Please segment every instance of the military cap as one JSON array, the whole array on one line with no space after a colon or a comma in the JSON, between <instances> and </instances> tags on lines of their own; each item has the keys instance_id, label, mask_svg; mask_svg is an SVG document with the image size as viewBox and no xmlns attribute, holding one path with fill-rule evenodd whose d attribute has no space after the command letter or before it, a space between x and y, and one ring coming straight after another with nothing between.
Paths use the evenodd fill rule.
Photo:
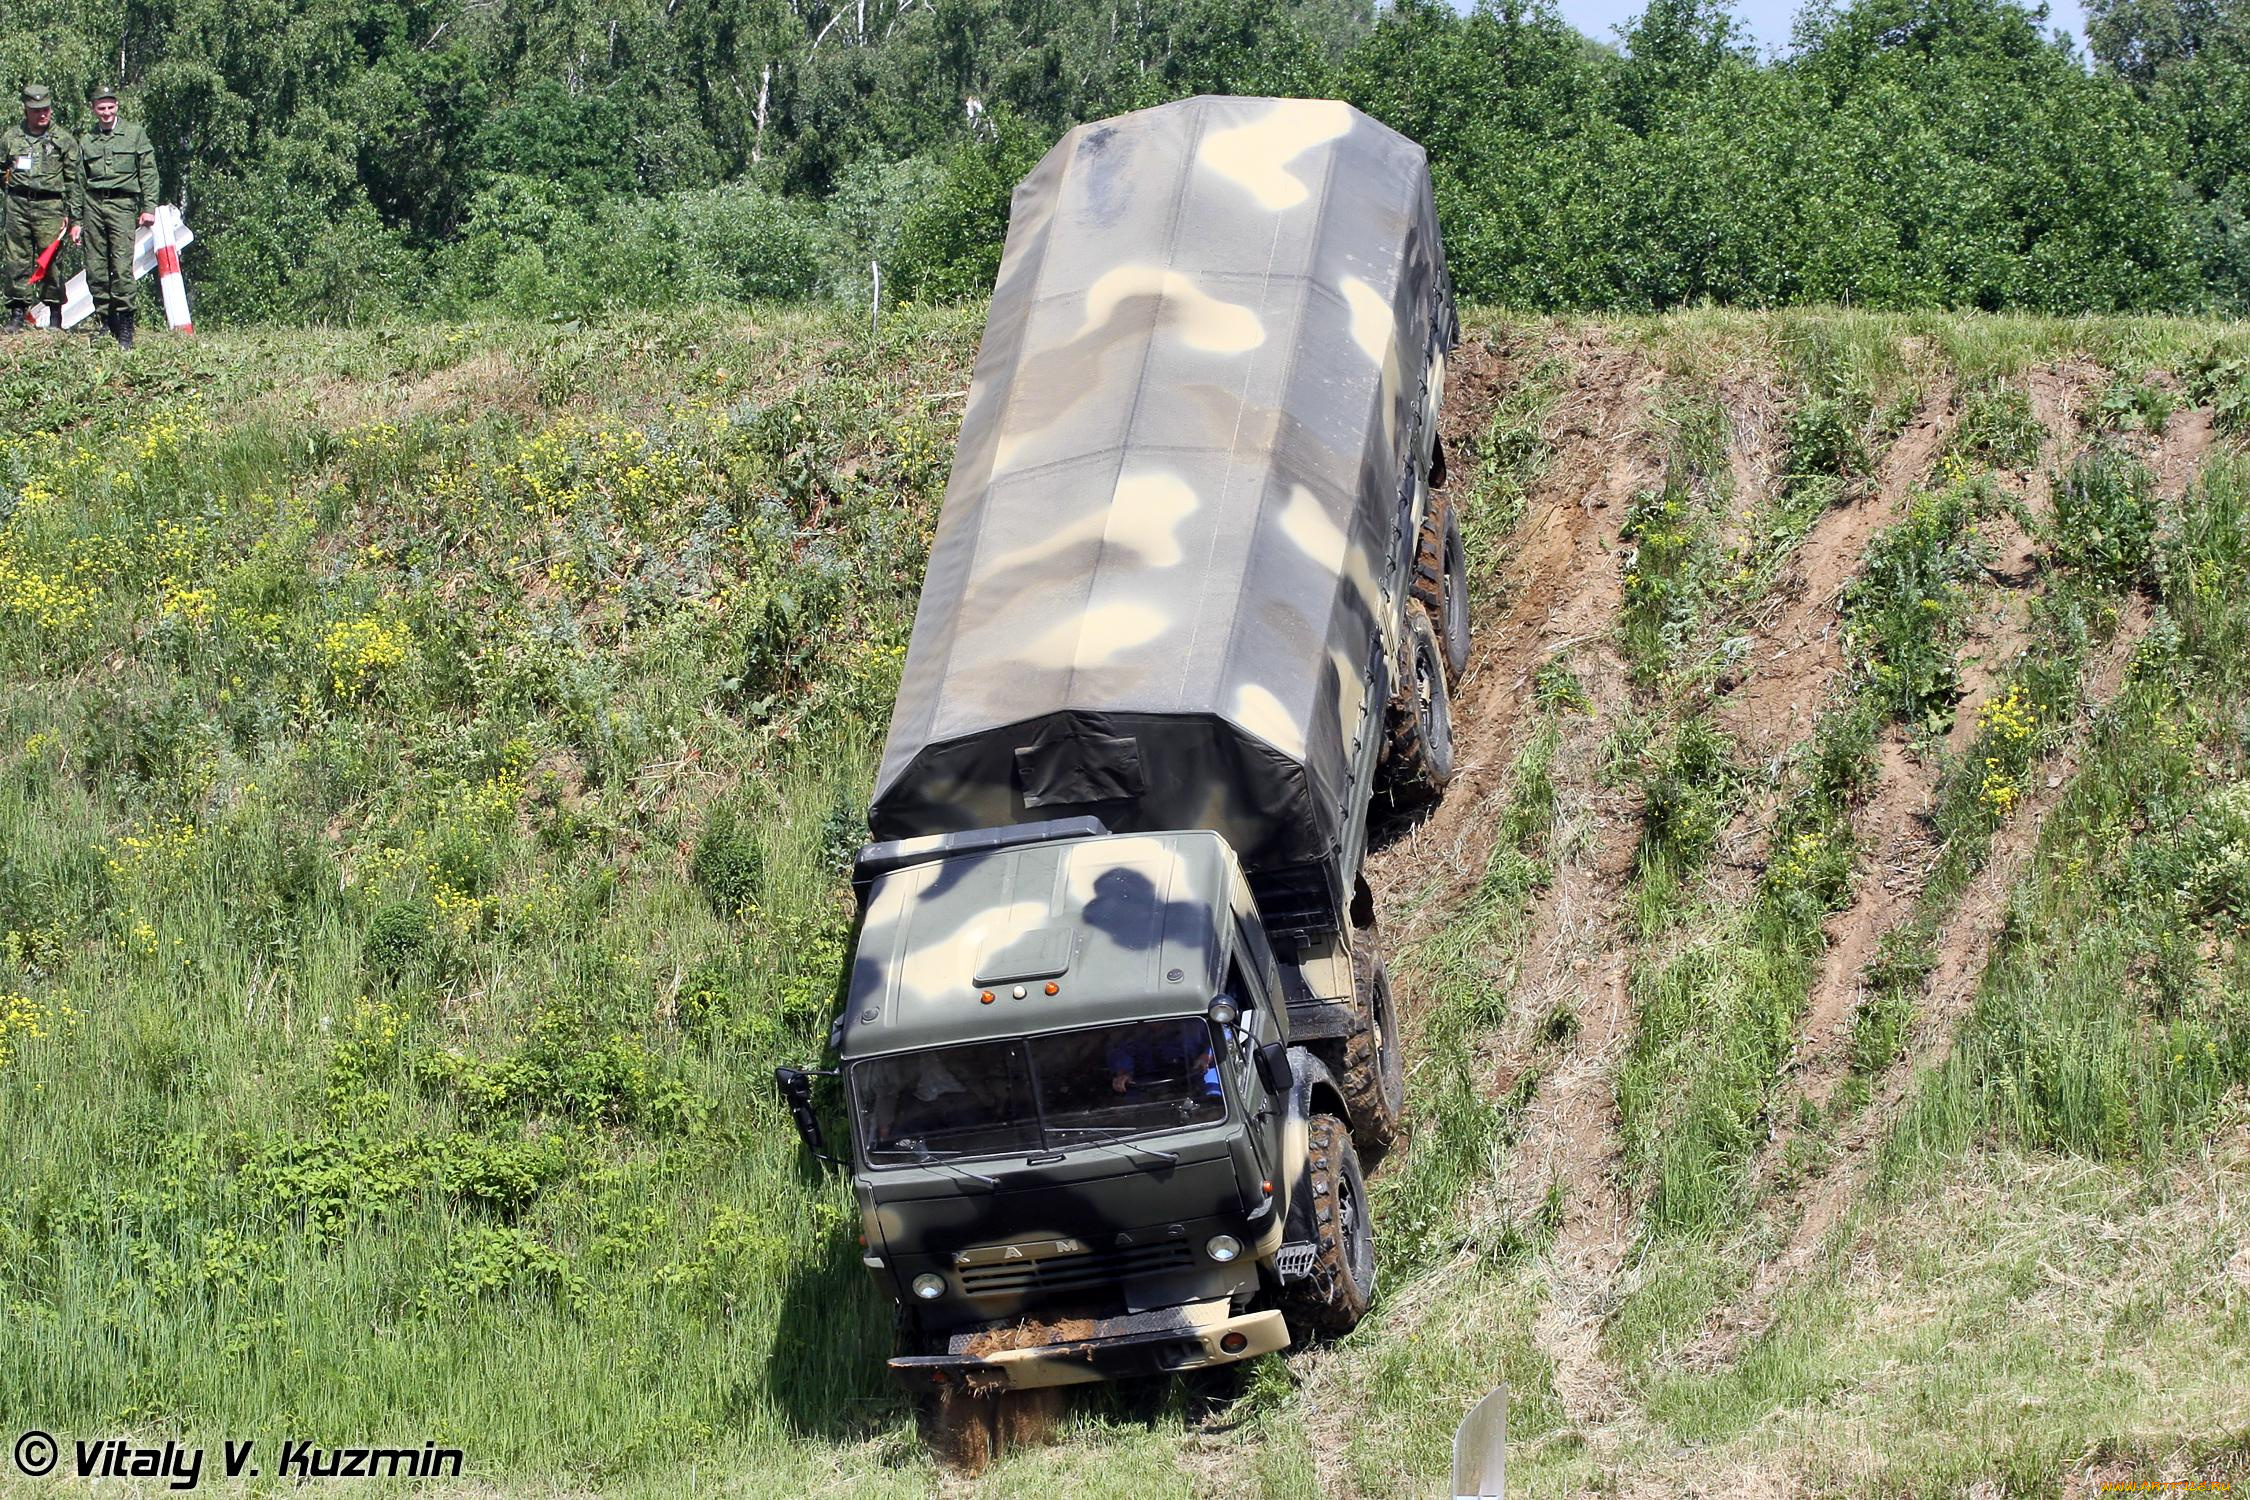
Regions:
<instances>
[{"instance_id":1,"label":"military cap","mask_svg":"<svg viewBox=\"0 0 2250 1500\"><path fill-rule=\"evenodd\" d=\"M27 108L52 107L52 93L45 85L33 84L23 88L21 98L22 104Z\"/></svg>"},{"instance_id":2,"label":"military cap","mask_svg":"<svg viewBox=\"0 0 2250 1500\"><path fill-rule=\"evenodd\" d=\"M89 96L90 103L106 100L115 101L118 97L117 89L113 86L105 84L96 87Z\"/></svg>"}]
</instances>

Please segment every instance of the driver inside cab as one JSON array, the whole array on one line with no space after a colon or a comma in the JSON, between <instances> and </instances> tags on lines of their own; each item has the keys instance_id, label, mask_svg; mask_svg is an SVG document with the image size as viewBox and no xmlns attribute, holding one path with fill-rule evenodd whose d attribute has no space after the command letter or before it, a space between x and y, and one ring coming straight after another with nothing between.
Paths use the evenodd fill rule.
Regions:
<instances>
[{"instance_id":1,"label":"driver inside cab","mask_svg":"<svg viewBox=\"0 0 2250 1500\"><path fill-rule=\"evenodd\" d=\"M1200 1076L1204 1092L1215 1097L1221 1092L1207 1025L1201 1019L1185 1019L1170 1027L1138 1026L1118 1038L1106 1053L1111 1093L1128 1099L1144 1097L1145 1091L1163 1083L1177 1083Z\"/></svg>"}]
</instances>

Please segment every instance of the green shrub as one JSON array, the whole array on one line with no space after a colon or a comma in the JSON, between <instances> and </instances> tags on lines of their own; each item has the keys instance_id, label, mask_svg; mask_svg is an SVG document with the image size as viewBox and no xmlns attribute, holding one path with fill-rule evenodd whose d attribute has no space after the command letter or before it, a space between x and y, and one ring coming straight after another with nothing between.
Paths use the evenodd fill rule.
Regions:
<instances>
[{"instance_id":1,"label":"green shrub","mask_svg":"<svg viewBox=\"0 0 2250 1500\"><path fill-rule=\"evenodd\" d=\"M390 902L378 908L371 920L363 950L366 960L378 975L391 979L408 975L437 954L439 943L437 918L433 907L426 900L409 899Z\"/></svg>"},{"instance_id":2,"label":"green shrub","mask_svg":"<svg viewBox=\"0 0 2250 1500\"><path fill-rule=\"evenodd\" d=\"M1628 657L1642 678L1654 677L1676 653L1699 616L1714 554L1700 503L1686 482L1675 475L1659 490L1641 492L1628 512L1620 535L1635 546L1628 559L1623 584L1624 604L1619 626Z\"/></svg>"},{"instance_id":3,"label":"green shrub","mask_svg":"<svg viewBox=\"0 0 2250 1500\"><path fill-rule=\"evenodd\" d=\"M1980 572L1971 523L1992 498L1982 482L1956 485L1915 497L1904 521L1875 539L1860 577L1845 592L1846 641L1855 652L1865 652L1854 664L1885 715L1921 729L1934 731L1948 723L1960 686L1953 642L1958 629L1962 588Z\"/></svg>"},{"instance_id":4,"label":"green shrub","mask_svg":"<svg viewBox=\"0 0 2250 1500\"><path fill-rule=\"evenodd\" d=\"M2214 352L2203 359L2191 372L2187 383L2189 397L2195 404L2212 408L2214 424L2221 432L2238 433L2250 430L2250 358L2223 359Z\"/></svg>"},{"instance_id":5,"label":"green shrub","mask_svg":"<svg viewBox=\"0 0 2250 1500\"><path fill-rule=\"evenodd\" d=\"M1705 718L1689 719L1655 747L1647 760L1642 782L1642 831L1638 859L1644 878L1661 869L1675 879L1702 866L1729 814L1741 777L1731 758L1732 743Z\"/></svg>"},{"instance_id":6,"label":"green shrub","mask_svg":"<svg viewBox=\"0 0 2250 1500\"><path fill-rule=\"evenodd\" d=\"M2118 376L2107 385L2090 416L2096 428L2113 431L2134 428L2152 434L2161 434L2178 403L2171 394L2154 385Z\"/></svg>"},{"instance_id":7,"label":"green shrub","mask_svg":"<svg viewBox=\"0 0 2250 1500\"><path fill-rule=\"evenodd\" d=\"M1861 428L1866 415L1863 404L1841 395L1829 396L1813 395L1801 400L1789 422L1789 462L1792 478L1851 477L1866 473L1870 462Z\"/></svg>"},{"instance_id":8,"label":"green shrub","mask_svg":"<svg viewBox=\"0 0 2250 1500\"><path fill-rule=\"evenodd\" d=\"M2109 590L2123 590L2148 580L2155 550L2156 518L2151 499L2152 475L2143 464L2111 449L2099 448L2074 460L2053 491L2053 545L2057 560Z\"/></svg>"},{"instance_id":9,"label":"green shrub","mask_svg":"<svg viewBox=\"0 0 2250 1500\"><path fill-rule=\"evenodd\" d=\"M895 257L897 289L901 297L924 301L947 301L983 295L991 289L998 271L1014 186L1036 164L1053 138L1006 109L992 111L992 137L959 147L946 162L944 178L909 211L897 234Z\"/></svg>"},{"instance_id":10,"label":"green shrub","mask_svg":"<svg viewBox=\"0 0 2250 1500\"><path fill-rule=\"evenodd\" d=\"M766 857L753 822L741 816L730 803L712 807L696 844L691 865L691 876L720 916L732 920L744 920L756 911L763 884Z\"/></svg>"},{"instance_id":11,"label":"green shrub","mask_svg":"<svg viewBox=\"0 0 2250 1500\"><path fill-rule=\"evenodd\" d=\"M2045 429L2032 408L2028 392L2010 385L1977 391L1966 399L1954 442L1960 452L2002 469L2025 469L2036 463L2045 438Z\"/></svg>"}]
</instances>

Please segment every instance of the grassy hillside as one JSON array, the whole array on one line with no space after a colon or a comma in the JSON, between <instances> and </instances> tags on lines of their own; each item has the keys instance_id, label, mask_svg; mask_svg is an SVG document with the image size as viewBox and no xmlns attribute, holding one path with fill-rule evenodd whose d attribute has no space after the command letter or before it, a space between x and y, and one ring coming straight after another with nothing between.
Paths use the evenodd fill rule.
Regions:
<instances>
[{"instance_id":1,"label":"grassy hillside","mask_svg":"<svg viewBox=\"0 0 2250 1500\"><path fill-rule=\"evenodd\" d=\"M2249 1472L2250 810L2241 779L2250 724L2250 331L2236 325L1821 314L1471 324L1446 423L1478 559L1478 664L1456 695L1463 775L1433 817L1391 834L1373 873L1414 1006L1414 1139L1377 1177L1386 1295L1352 1339L1225 1379L1090 1393L1057 1442L1000 1463L991 1494L1434 1494L1458 1411L1505 1377L1521 1493L2052 1494L2059 1483ZM847 1192L807 1170L769 1086L772 1064L814 1055L849 919L843 888L979 331L975 310L862 322L820 313L151 341L131 359L39 345L3 353L0 562L0 1416L62 1434L456 1444L481 1489L921 1494L945 1488L880 1374L889 1318L860 1271Z\"/></svg>"}]
</instances>

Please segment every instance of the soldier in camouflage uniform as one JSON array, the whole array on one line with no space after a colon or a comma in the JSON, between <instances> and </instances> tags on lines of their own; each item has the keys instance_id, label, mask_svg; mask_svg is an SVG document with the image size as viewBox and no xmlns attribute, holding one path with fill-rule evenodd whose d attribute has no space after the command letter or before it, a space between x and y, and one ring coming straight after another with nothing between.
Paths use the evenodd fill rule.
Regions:
<instances>
[{"instance_id":1,"label":"soldier in camouflage uniform","mask_svg":"<svg viewBox=\"0 0 2250 1500\"><path fill-rule=\"evenodd\" d=\"M107 329L123 350L134 347L133 250L139 228L153 223L153 211L160 198L155 152L143 127L119 119L116 90L105 85L90 97L97 124L77 144L85 206L85 261L91 295Z\"/></svg>"},{"instance_id":2,"label":"soldier in camouflage uniform","mask_svg":"<svg viewBox=\"0 0 2250 1500\"><path fill-rule=\"evenodd\" d=\"M50 311L49 327L59 328L63 277L54 264L36 288L30 282L39 256L65 229L76 244L84 210L76 141L52 122L52 95L45 86L34 84L22 90L23 122L0 135L6 187L7 331L25 328L34 299L46 301Z\"/></svg>"}]
</instances>

